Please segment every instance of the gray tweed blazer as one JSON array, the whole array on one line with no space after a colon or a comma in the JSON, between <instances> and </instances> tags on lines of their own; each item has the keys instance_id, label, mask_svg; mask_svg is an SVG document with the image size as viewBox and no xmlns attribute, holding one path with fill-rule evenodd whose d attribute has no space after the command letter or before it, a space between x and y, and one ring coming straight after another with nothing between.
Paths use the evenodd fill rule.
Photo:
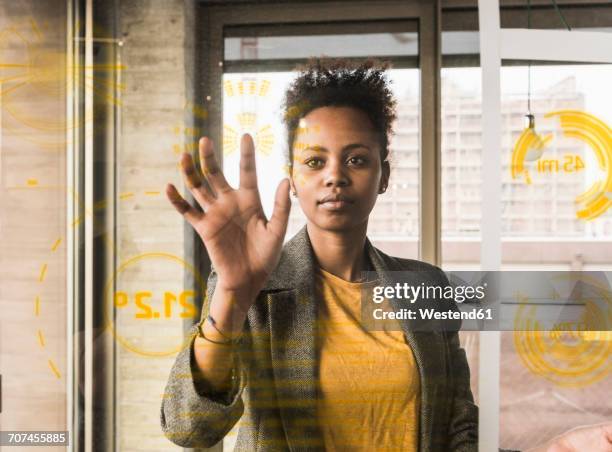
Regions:
<instances>
[{"instance_id":1,"label":"gray tweed blazer","mask_svg":"<svg viewBox=\"0 0 612 452\"><path fill-rule=\"evenodd\" d=\"M161 408L161 426L167 437L178 445L186 447L210 447L219 442L240 420L236 451L323 451L320 433L316 421L317 376L316 335L316 304L314 300L314 257L307 232L304 228L285 245L278 265L249 311L236 359L236 366L240 370L231 390L224 394L214 394L198 376L193 358L193 342L197 331L195 326L191 328L189 346L179 353L170 374ZM407 320L401 326L415 357L421 379L420 452L449 451L477 451L478 412L470 388L469 368L456 331L416 331ZM440 269L420 261L390 257L376 248L366 239L366 252L374 269L381 275L390 271L412 272L415 284L436 282L446 284L447 278ZM216 282L214 269L208 281L207 300L211 299ZM394 309L400 309L403 301L391 300ZM207 303L202 311L208 313Z\"/></svg>"}]
</instances>

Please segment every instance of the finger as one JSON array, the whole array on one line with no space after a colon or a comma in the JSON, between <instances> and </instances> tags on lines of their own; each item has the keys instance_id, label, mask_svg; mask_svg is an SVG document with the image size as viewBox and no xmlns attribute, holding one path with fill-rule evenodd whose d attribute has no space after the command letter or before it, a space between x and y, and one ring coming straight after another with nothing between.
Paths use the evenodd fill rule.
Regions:
<instances>
[{"instance_id":1,"label":"finger","mask_svg":"<svg viewBox=\"0 0 612 452\"><path fill-rule=\"evenodd\" d=\"M272 216L267 225L271 232L280 237L284 237L286 233L291 204L289 197L289 180L285 178L279 184L276 191L274 208Z\"/></svg>"},{"instance_id":2,"label":"finger","mask_svg":"<svg viewBox=\"0 0 612 452\"><path fill-rule=\"evenodd\" d=\"M257 189L257 180L254 144L252 138L249 134L244 134L241 139L241 143L240 148L241 152L240 161L240 188L251 189Z\"/></svg>"},{"instance_id":3,"label":"finger","mask_svg":"<svg viewBox=\"0 0 612 452\"><path fill-rule=\"evenodd\" d=\"M204 215L203 213L198 211L189 204L181 195L172 184L167 184L166 189L166 195L167 197L174 207L191 225L195 227L196 222L201 219Z\"/></svg>"},{"instance_id":4,"label":"finger","mask_svg":"<svg viewBox=\"0 0 612 452\"><path fill-rule=\"evenodd\" d=\"M183 176L186 184L189 189L198 188L202 185L202 180L197 172L191 156L189 153L183 153L181 156L180 163Z\"/></svg>"},{"instance_id":5,"label":"finger","mask_svg":"<svg viewBox=\"0 0 612 452\"><path fill-rule=\"evenodd\" d=\"M215 192L220 193L231 191L231 187L226 180L220 167L219 166L215 157L212 140L206 137L202 137L199 141L199 147L200 163L202 170L202 172Z\"/></svg>"},{"instance_id":6,"label":"finger","mask_svg":"<svg viewBox=\"0 0 612 452\"><path fill-rule=\"evenodd\" d=\"M188 188L202 208L204 209L214 202L214 197L212 193L206 185L198 173L195 167L192 156L188 153L183 153L180 161L183 177Z\"/></svg>"}]
</instances>

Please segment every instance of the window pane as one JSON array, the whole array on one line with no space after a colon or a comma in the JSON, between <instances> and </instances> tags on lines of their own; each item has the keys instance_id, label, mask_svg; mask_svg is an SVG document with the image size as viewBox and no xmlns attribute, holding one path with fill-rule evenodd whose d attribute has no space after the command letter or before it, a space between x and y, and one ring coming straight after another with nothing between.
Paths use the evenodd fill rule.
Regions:
<instances>
[{"instance_id":1,"label":"window pane","mask_svg":"<svg viewBox=\"0 0 612 452\"><path fill-rule=\"evenodd\" d=\"M415 69L390 70L393 92L397 102L397 119L394 125L395 132L390 144L391 173L389 187L386 193L380 195L370 218L368 234L375 245L395 256L418 258L419 223L420 213L420 88L419 78L420 71Z\"/></svg>"},{"instance_id":2,"label":"window pane","mask_svg":"<svg viewBox=\"0 0 612 452\"><path fill-rule=\"evenodd\" d=\"M288 176L287 157L288 144L282 118L282 101L285 91L296 75L291 72L284 72L260 73L240 73L224 74L223 79L224 92L223 103L223 170L230 185L239 187L240 136L245 133L251 134L255 142L258 183L262 204L266 215L269 219L272 213L276 188L281 180ZM287 234L285 240L289 240L305 223L305 218L297 202L292 196L292 206Z\"/></svg>"},{"instance_id":3,"label":"window pane","mask_svg":"<svg viewBox=\"0 0 612 452\"><path fill-rule=\"evenodd\" d=\"M612 153L612 96L608 88L612 73L612 65L543 65L531 67L531 111L535 118L535 129L525 131L524 115L527 111L528 67L504 67L501 74L502 96L502 142L503 162L502 189L503 203L502 224L504 241L502 253L504 269L565 270L608 270L612 267L612 211L604 189L610 170L609 158ZM601 422L611 417L612 409L599 401L607 396L612 380L609 374L609 357L601 363L595 358L599 350L609 350L610 343L550 331L531 335L515 331L502 333L501 403L502 408L500 423L514 428L502 430L501 445L522 448L539 443L578 425ZM535 342L540 345L531 352L526 352ZM578 349L585 349L578 357L574 352ZM523 407L528 399L529 411Z\"/></svg>"},{"instance_id":4,"label":"window pane","mask_svg":"<svg viewBox=\"0 0 612 452\"><path fill-rule=\"evenodd\" d=\"M445 270L466 270L479 268L480 257L481 186L481 68L443 68L441 73L442 99L441 119L442 173L442 259Z\"/></svg>"},{"instance_id":5,"label":"window pane","mask_svg":"<svg viewBox=\"0 0 612 452\"><path fill-rule=\"evenodd\" d=\"M602 209L601 214L588 220L579 217L577 213L586 208L580 195L606 176L597 156L590 146L577 136L581 128L588 130L587 135L592 137L595 118L609 126L612 122L612 105L607 83L612 75L611 65L543 65L532 67L532 92L531 109L536 118L536 134L553 137L540 158L525 164L531 179L529 183L525 176L512 178L512 152L525 127L524 116L527 111L527 66L502 66L501 78L502 96L502 231L503 267L507 269L604 270L612 265L610 227L612 211ZM528 448L575 426L602 421L610 417L610 410L598 403L612 383L609 374L593 371L593 378L562 378L563 368L571 364L568 337L553 343L561 358L558 369L547 374L536 371L551 359L551 354L527 355L518 351L525 338L520 332L503 332L501 356L501 447ZM445 269L478 268L480 260L481 182L480 68L445 68L442 72L442 250ZM592 341L591 350L607 346L604 341ZM576 113L570 118L554 112L570 110ZM470 359L471 372L478 371L474 361ZM549 344L551 337L542 334L542 340ZM573 120L574 136L567 132Z\"/></svg>"}]
</instances>

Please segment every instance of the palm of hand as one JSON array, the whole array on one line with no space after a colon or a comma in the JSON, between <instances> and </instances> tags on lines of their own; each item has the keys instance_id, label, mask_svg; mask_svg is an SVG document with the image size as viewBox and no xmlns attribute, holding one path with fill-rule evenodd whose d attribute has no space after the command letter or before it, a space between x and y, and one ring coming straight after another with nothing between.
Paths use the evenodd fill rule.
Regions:
<instances>
[{"instance_id":1,"label":"palm of hand","mask_svg":"<svg viewBox=\"0 0 612 452\"><path fill-rule=\"evenodd\" d=\"M289 185L284 179L279 185L276 195L274 211L269 222L265 217L258 192L253 142L250 136L244 135L241 144L240 183L239 189L233 189L227 182L216 162L211 142L206 138L200 139L200 159L203 178L194 167L190 154L183 154L181 161L182 172L191 193L205 212L200 212L183 199L174 186L169 184L166 191L169 199L174 206L197 231L205 246L218 276L218 286L235 291L246 290L253 294L259 291L278 262L287 225L290 206L288 194Z\"/></svg>"}]
</instances>

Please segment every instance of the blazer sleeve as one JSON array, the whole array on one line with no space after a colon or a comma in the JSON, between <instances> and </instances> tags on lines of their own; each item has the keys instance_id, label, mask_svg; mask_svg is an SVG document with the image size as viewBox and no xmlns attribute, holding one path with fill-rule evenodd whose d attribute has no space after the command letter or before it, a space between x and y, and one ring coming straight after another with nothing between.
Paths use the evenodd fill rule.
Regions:
<instances>
[{"instance_id":1,"label":"blazer sleeve","mask_svg":"<svg viewBox=\"0 0 612 452\"><path fill-rule=\"evenodd\" d=\"M247 377L244 354L245 341L240 341L237 352L234 356L234 376L231 389L224 393L214 393L199 376L193 351L197 328L194 324L188 332L188 346L181 350L177 356L169 376L161 406L161 426L166 437L179 446L190 448L206 448L211 447L223 439L239 420L244 410L242 394L246 386ZM207 315L217 277L212 269L207 285L206 301L202 311L202 316Z\"/></svg>"}]
</instances>

